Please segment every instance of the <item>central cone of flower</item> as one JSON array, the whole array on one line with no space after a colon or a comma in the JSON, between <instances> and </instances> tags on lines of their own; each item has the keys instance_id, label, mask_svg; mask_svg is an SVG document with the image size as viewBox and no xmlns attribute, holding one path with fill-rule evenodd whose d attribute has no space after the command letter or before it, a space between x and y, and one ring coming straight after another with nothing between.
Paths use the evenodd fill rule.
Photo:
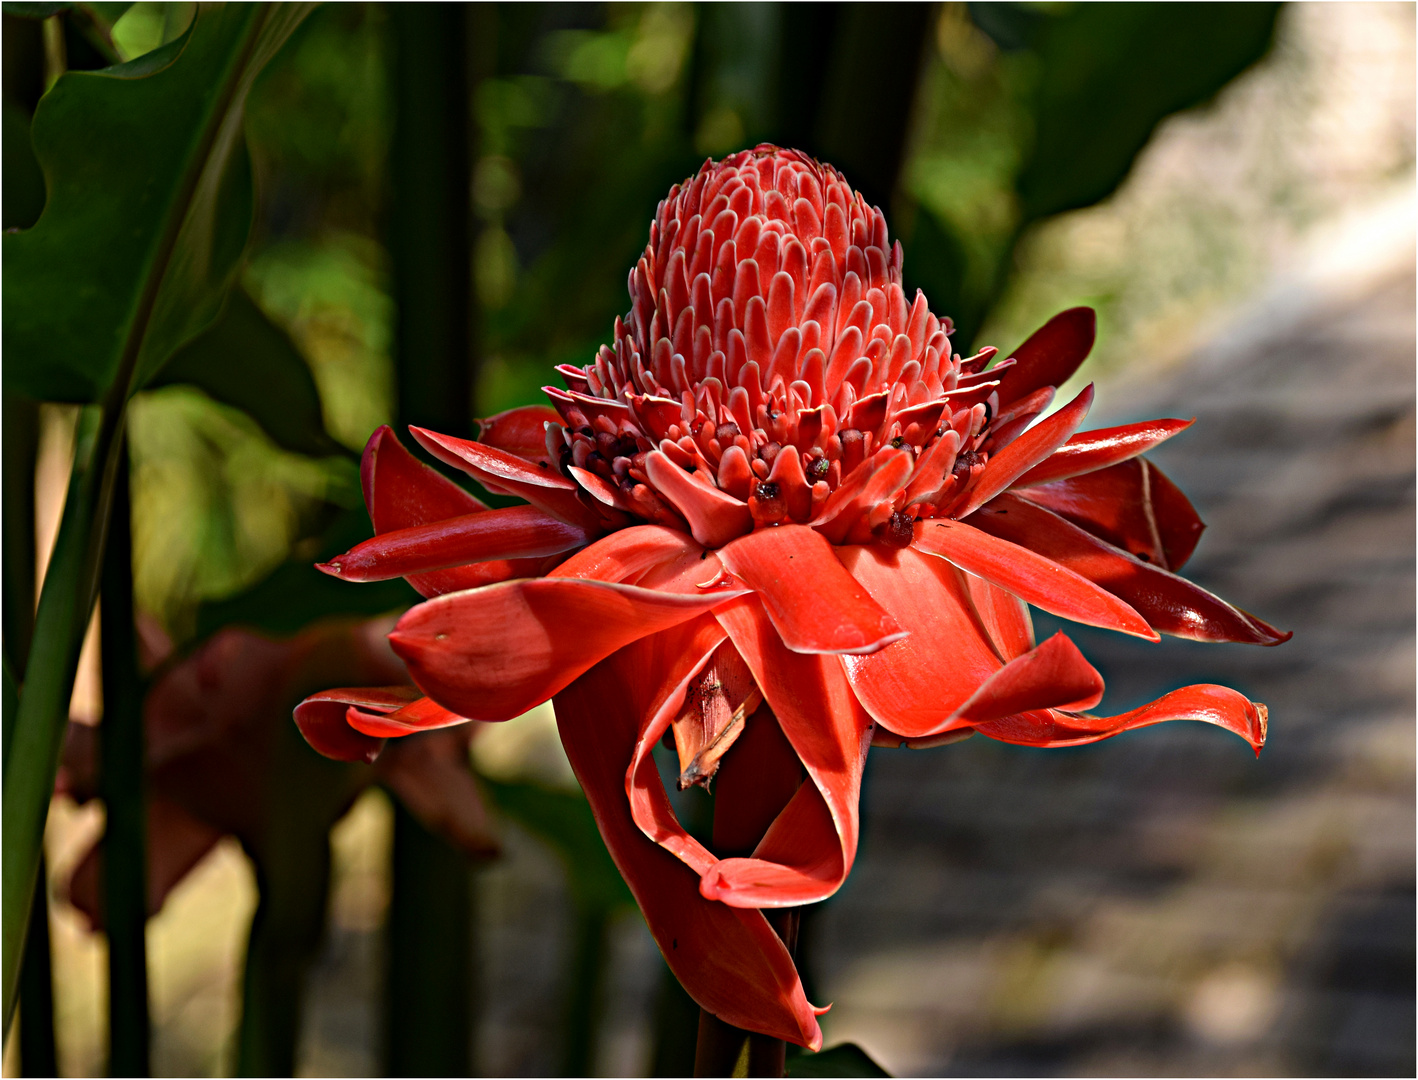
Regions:
<instances>
[{"instance_id":1,"label":"central cone of flower","mask_svg":"<svg viewBox=\"0 0 1418 1080\"><path fill-rule=\"evenodd\" d=\"M901 247L888 241L885 217L854 193L839 172L795 152L762 148L734 156L672 191L659 208L645 252L630 276L631 312L590 366L559 368L569 389L546 388L564 424L547 430L547 450L565 474L606 507L688 532L705 547L718 547L755 528L809 521L832 542L910 544L912 521L965 507L992 452L1005 445L1053 396L1047 389L1000 413L1000 370L984 371L993 348L965 361L950 352L950 323L933 316L920 292L909 302L901 286ZM908 477L905 483L869 483L880 471Z\"/></svg>"},{"instance_id":2,"label":"central cone of flower","mask_svg":"<svg viewBox=\"0 0 1418 1080\"><path fill-rule=\"evenodd\" d=\"M1224 686L1190 685L1118 716L1094 716L1104 681L1063 633L1036 643L1027 604L1073 621L1139 636L1275 644L1289 637L1178 575L1204 528L1189 501L1143 454L1191 423L1165 419L1078 434L1093 397L1091 386L1049 417L1041 415L1093 345L1093 312L1065 310L1001 360L992 349L964 359L950 348L951 325L901 290L901 247L889 244L885 220L833 170L794 151L764 146L706 166L660 204L645 252L630 275L631 309L590 365L559 367L566 388L546 388L553 406L526 406L483 420L477 442L413 427L421 446L496 494L521 497L526 505L493 509L416 459L383 427L365 448L361 480L376 536L321 568L348 581L404 577L428 599L401 618L389 641L426 698L404 688L338 689L308 698L295 716L311 745L332 757L373 760L386 740L468 722L507 720L553 697L562 741L610 849L672 969L701 1006L733 1025L816 1047L822 1035L787 951L760 911L820 901L842 885L856 856L860 781L869 746L931 746L973 734L1039 747L1079 745L1163 721L1191 719L1226 727L1259 749L1266 736L1267 710ZM651 752L668 737L677 749L681 785L715 783L713 838L694 838L677 821Z\"/></svg>"}]
</instances>

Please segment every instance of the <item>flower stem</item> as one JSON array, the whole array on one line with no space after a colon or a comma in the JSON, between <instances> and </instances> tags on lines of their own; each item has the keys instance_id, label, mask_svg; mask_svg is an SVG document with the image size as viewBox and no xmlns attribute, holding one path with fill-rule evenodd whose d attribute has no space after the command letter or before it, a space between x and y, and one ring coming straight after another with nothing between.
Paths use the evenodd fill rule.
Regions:
<instances>
[{"instance_id":1,"label":"flower stem","mask_svg":"<svg viewBox=\"0 0 1418 1080\"><path fill-rule=\"evenodd\" d=\"M101 587L101 646L104 711L100 734L102 760L101 789L107 813L103 865L103 889L109 949L110 1076L144 1076L149 1074L149 1020L146 960L147 878L144 730L142 716L143 685L138 666L134 622L129 470L126 439L121 441Z\"/></svg>"},{"instance_id":2,"label":"flower stem","mask_svg":"<svg viewBox=\"0 0 1418 1080\"><path fill-rule=\"evenodd\" d=\"M766 702L748 720L734 747L723 758L715 782L715 807L712 848L721 857L749 855L803 780L803 768ZM723 1076L778 1077L784 1076L786 1047L782 1040L736 1028L701 1009L694 1071L696 1077ZM762 912L791 955L795 955L800 921L799 908L778 908Z\"/></svg>"},{"instance_id":3,"label":"flower stem","mask_svg":"<svg viewBox=\"0 0 1418 1080\"><path fill-rule=\"evenodd\" d=\"M701 1008L694 1074L698 1077L737 1076L754 1077L784 1077L786 1064L786 1045L783 1040L737 1028L724 1022ZM797 908L785 908L763 912L791 954L795 954L801 910Z\"/></svg>"}]
</instances>

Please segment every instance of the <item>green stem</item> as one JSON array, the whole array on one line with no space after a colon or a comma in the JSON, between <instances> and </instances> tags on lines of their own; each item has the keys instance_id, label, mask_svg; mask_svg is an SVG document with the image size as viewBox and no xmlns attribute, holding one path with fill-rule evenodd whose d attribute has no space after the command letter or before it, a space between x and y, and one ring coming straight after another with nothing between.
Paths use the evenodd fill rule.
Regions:
<instances>
[{"instance_id":1,"label":"green stem","mask_svg":"<svg viewBox=\"0 0 1418 1080\"><path fill-rule=\"evenodd\" d=\"M33 631L35 596L34 478L37 454L39 409L37 403L13 393L5 393L3 411L3 491L5 528L3 543L3 623L5 674L4 707L4 760L8 760L19 694L12 675L26 663ZM47 873L41 856L20 975L19 995L24 1006L20 1013L20 1071L23 1076L58 1075L53 1015L52 971L48 919Z\"/></svg>"},{"instance_id":2,"label":"green stem","mask_svg":"<svg viewBox=\"0 0 1418 1080\"><path fill-rule=\"evenodd\" d=\"M41 856L20 977L20 1070L21 1076L34 1077L58 1076L58 1068L54 1021L51 942L50 938L46 862Z\"/></svg>"},{"instance_id":3,"label":"green stem","mask_svg":"<svg viewBox=\"0 0 1418 1080\"><path fill-rule=\"evenodd\" d=\"M138 669L134 622L129 473L125 439L116 483L102 581L101 645L104 710L101 731L101 793L106 809L106 830L103 845L103 897L109 949L110 1076L149 1076L149 1028L145 933L147 913L145 766L141 676Z\"/></svg>"},{"instance_id":4,"label":"green stem","mask_svg":"<svg viewBox=\"0 0 1418 1080\"><path fill-rule=\"evenodd\" d=\"M257 859L259 900L247 944L236 1074L243 1077L294 1076L306 977L321 937L328 894L330 860L328 843L311 844L304 830L292 829L302 834L288 841L272 836L273 854L267 859Z\"/></svg>"},{"instance_id":5,"label":"green stem","mask_svg":"<svg viewBox=\"0 0 1418 1080\"><path fill-rule=\"evenodd\" d=\"M465 856L428 830L395 800L386 1010L387 1021L386 1074L393 1076L467 1076L471 1070L470 1020L472 1013L472 871Z\"/></svg>"},{"instance_id":6,"label":"green stem","mask_svg":"<svg viewBox=\"0 0 1418 1080\"><path fill-rule=\"evenodd\" d=\"M7 1035L17 999L18 974L38 873L44 826L66 726L68 707L83 637L95 601L119 455L115 451L121 438L125 414L123 399L109 400L103 409L91 452L76 459L57 539L40 596L31 653L27 662L8 760L4 762L3 809L3 849L0 853L0 890L3 894L0 929L4 989L5 1029Z\"/></svg>"},{"instance_id":7,"label":"green stem","mask_svg":"<svg viewBox=\"0 0 1418 1080\"><path fill-rule=\"evenodd\" d=\"M597 1046L597 1030L602 1011L603 970L608 958L609 909L599 904L584 901L576 904L572 976L566 1007L564 1028L565 1036L562 1076L593 1076Z\"/></svg>"},{"instance_id":8,"label":"green stem","mask_svg":"<svg viewBox=\"0 0 1418 1080\"><path fill-rule=\"evenodd\" d=\"M387 6L392 32L395 126L390 157L391 198L388 234L397 316L395 351L399 420L462 435L470 433L476 333L471 281L471 49L474 35L489 16L480 5L397 4ZM471 872L466 856L427 830L396 802L388 940L385 1059L387 1075L467 1075L472 1058L473 960L473 901Z\"/></svg>"}]
</instances>

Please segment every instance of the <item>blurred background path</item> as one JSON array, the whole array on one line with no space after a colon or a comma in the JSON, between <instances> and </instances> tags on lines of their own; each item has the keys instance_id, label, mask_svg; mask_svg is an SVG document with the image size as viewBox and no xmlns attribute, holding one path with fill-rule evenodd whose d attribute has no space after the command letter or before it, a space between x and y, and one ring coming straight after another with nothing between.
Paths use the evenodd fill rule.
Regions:
<instances>
[{"instance_id":1,"label":"blurred background path","mask_svg":"<svg viewBox=\"0 0 1418 1080\"><path fill-rule=\"evenodd\" d=\"M828 1040L857 1039L895 1072L925 1075L1409 1075L1414 1069L1414 284L1411 212L1399 208L1351 225L1348 240L1367 243L1363 264L1343 267L1344 236L1331 235L1321 265L1282 284L1212 344L1163 371L1131 372L1100 387L1099 422L1196 415L1197 425L1151 455L1194 501L1209 526L1186 575L1296 635L1276 650L1165 641L1158 647L1098 631L1074 635L1110 684L1101 712L1129 709L1177 685L1211 680L1270 705L1270 741L1258 761L1232 736L1200 725L1170 724L1078 750L1033 751L977 740L918 754L873 754L868 773L863 851L849 884L812 927L820 998L837 1002L824 1024ZM1040 639L1053 625L1038 617Z\"/></svg>"}]
</instances>

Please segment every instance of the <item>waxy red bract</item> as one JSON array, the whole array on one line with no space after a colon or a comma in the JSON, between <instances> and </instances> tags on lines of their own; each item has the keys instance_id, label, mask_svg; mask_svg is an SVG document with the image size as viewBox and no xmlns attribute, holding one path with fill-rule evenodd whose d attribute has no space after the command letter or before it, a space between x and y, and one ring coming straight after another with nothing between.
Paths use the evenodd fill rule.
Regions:
<instances>
[{"instance_id":1,"label":"waxy red bract","mask_svg":"<svg viewBox=\"0 0 1418 1080\"><path fill-rule=\"evenodd\" d=\"M493 492L523 497L526 508L490 510L408 453L387 427L373 434L364 458L364 490L377 536L324 569L359 580L402 573L431 600L404 615L390 640L427 698L414 703L339 690L351 734L335 738L328 705L312 698L302 723L320 750L367 757L382 739L464 717L501 722L553 696L563 741L608 845L672 968L699 1004L730 1023L817 1048L822 1036L789 957L759 910L820 901L842 885L856 854L861 773L870 745L933 745L973 733L1032 746L1073 746L1165 720L1194 719L1230 729L1258 750L1265 738L1266 709L1221 686L1190 686L1118 716L1095 716L1103 679L1062 633L1036 644L1026 606L1155 641L1159 634L1274 645L1289 637L1178 576L1203 527L1188 501L1142 454L1191 423L1173 419L1079 433L1094 396L1091 386L1050 417L1042 413L1092 349L1093 312L1065 310L1008 355L953 353L950 325L901 289L901 246L889 244L885 220L832 169L797 152L765 146L707 165L660 204L645 251L630 275L631 309L590 365L558 368L566 389L547 388L551 405L510 410L484 422L481 442L412 429L423 448ZM680 783L705 783L722 764L713 844L692 838L675 818L651 754L672 727L679 746L714 739L711 772L690 768ZM710 675L721 649L751 674L752 693Z\"/></svg>"}]
</instances>

